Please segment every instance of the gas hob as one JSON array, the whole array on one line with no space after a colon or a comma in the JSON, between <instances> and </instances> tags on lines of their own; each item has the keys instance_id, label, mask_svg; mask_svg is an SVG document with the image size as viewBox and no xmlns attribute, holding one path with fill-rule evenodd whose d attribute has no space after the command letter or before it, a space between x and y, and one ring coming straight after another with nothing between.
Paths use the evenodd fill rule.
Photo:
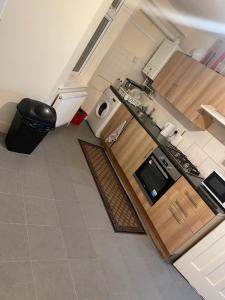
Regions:
<instances>
[{"instance_id":1,"label":"gas hob","mask_svg":"<svg viewBox=\"0 0 225 300\"><path fill-rule=\"evenodd\" d=\"M166 149L175 159L178 163L184 170L187 173L191 175L199 177L200 173L197 168L197 167L192 164L190 160L189 160L185 154L184 154L178 149L170 143L169 142L165 144Z\"/></svg>"}]
</instances>

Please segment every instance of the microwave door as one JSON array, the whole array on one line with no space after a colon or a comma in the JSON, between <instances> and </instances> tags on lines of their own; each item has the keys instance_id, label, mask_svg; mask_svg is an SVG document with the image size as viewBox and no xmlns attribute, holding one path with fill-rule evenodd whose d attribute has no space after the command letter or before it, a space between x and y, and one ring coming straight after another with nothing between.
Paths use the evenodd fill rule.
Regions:
<instances>
[{"instance_id":1,"label":"microwave door","mask_svg":"<svg viewBox=\"0 0 225 300\"><path fill-rule=\"evenodd\" d=\"M223 176L215 171L214 171L201 183L220 204L221 205L225 208L225 180Z\"/></svg>"}]
</instances>

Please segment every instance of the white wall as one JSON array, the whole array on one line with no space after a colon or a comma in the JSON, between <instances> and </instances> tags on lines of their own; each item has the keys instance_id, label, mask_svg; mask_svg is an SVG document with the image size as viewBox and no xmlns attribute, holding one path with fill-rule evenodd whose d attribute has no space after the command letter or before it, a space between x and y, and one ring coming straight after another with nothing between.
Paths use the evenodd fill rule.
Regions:
<instances>
[{"instance_id":1,"label":"white wall","mask_svg":"<svg viewBox=\"0 0 225 300\"><path fill-rule=\"evenodd\" d=\"M167 11L171 12L171 13L176 15L178 12L176 8L171 4L169 0L147 0L154 3L162 12L163 14L163 11ZM178 29L186 36L188 35L191 29L188 27L184 26L180 24L175 24Z\"/></svg>"},{"instance_id":2,"label":"white wall","mask_svg":"<svg viewBox=\"0 0 225 300\"><path fill-rule=\"evenodd\" d=\"M107 52L94 72L94 67L95 56L93 56L93 63L90 63L91 67L87 67L87 72L88 76L85 76L89 79L88 88L89 94L85 102L82 107L89 113L101 96L104 90L118 78L124 78L129 77L141 82L143 78L141 71L146 63L157 48L164 37L163 33L156 27L148 17L139 10L143 8L143 4L152 3L145 0L141 0L139 5L129 18L126 11L122 9L116 21L118 23L111 32L106 33L106 40L111 38L111 34L113 42ZM181 48L188 53L195 48L210 48L215 41L215 38L204 32L197 30L180 26L179 29L183 32L184 36L181 42ZM162 0L155 2L155 3L163 12L163 9L169 9L175 11L175 8L170 4L168 0ZM126 15L127 21L122 24L119 20L122 15ZM100 47L99 51L101 53L104 42ZM116 40L115 36L120 32Z\"/></svg>"},{"instance_id":3,"label":"white wall","mask_svg":"<svg viewBox=\"0 0 225 300\"><path fill-rule=\"evenodd\" d=\"M189 26L184 26L177 23L172 23L175 22L175 18L168 23L166 17L167 12L168 12L175 16L178 15L180 16L183 12L178 10L167 0L143 0L143 8L149 16L150 18L152 17L151 13L154 14L154 8L152 11L150 7L157 7L156 11L159 15L155 18L162 20L161 21L168 25L167 31L168 30L175 34L174 31L175 30L173 26L179 30L181 34L179 38L181 42L180 45L183 50L188 54L192 49L197 48L205 48L209 49L216 40L216 36L201 30L195 28L195 23L192 28L189 23Z\"/></svg>"},{"instance_id":4,"label":"white wall","mask_svg":"<svg viewBox=\"0 0 225 300\"><path fill-rule=\"evenodd\" d=\"M154 53L164 38L163 34L158 30L144 14L140 11L135 11L131 17L129 21L124 27L118 38L104 59L97 71L98 74L103 75L108 81L113 82L119 77L123 79L123 78L130 77L138 81L142 81L143 77L141 71L151 55Z\"/></svg>"},{"instance_id":5,"label":"white wall","mask_svg":"<svg viewBox=\"0 0 225 300\"><path fill-rule=\"evenodd\" d=\"M188 156L192 163L196 165L203 176L207 177L212 171L217 170L225 174L225 137L224 139L225 128L220 128L215 122L209 129L209 131L204 131L200 130L196 127L187 119L180 113L167 101L162 98L156 94L154 104L156 111L154 117L159 125L161 126L169 121L175 124L181 134L184 132L183 139L177 147Z\"/></svg>"},{"instance_id":6,"label":"white wall","mask_svg":"<svg viewBox=\"0 0 225 300\"><path fill-rule=\"evenodd\" d=\"M14 112L15 108L12 103L18 102L22 97L29 97L51 103L54 92L58 85L64 81L71 71L89 38L94 31L97 25L107 10L111 2L110 0L87 0L79 1L69 0L65 1L57 0L9 0L0 25L0 44L1 44L0 57L0 131L3 124L7 127Z\"/></svg>"},{"instance_id":7,"label":"white wall","mask_svg":"<svg viewBox=\"0 0 225 300\"><path fill-rule=\"evenodd\" d=\"M88 112L90 112L107 86L114 83L117 78L125 79L127 76L137 81L141 82L143 81L142 70L144 66L160 44L164 37L163 35L142 12L141 13L137 8L129 18L127 22L124 26L119 35L105 56L89 82L89 95L82 107Z\"/></svg>"},{"instance_id":8,"label":"white wall","mask_svg":"<svg viewBox=\"0 0 225 300\"><path fill-rule=\"evenodd\" d=\"M141 0L124 0L122 7L120 8L115 17L107 32L102 39L97 48L91 56L86 65L83 69L80 75L81 76L83 81L87 83L90 81L92 76L93 76L104 57L118 37L118 36L129 19L133 12L136 8Z\"/></svg>"}]
</instances>

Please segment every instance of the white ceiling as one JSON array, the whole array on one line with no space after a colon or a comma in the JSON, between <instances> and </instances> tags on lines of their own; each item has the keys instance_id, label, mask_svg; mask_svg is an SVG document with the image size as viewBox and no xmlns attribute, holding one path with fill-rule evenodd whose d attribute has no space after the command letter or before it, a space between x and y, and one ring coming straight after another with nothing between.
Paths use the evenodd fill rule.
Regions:
<instances>
[{"instance_id":1,"label":"white ceiling","mask_svg":"<svg viewBox=\"0 0 225 300\"><path fill-rule=\"evenodd\" d=\"M225 24L225 1L223 0L169 0L170 3L176 8L182 11L183 12L190 14L219 22L224 22Z\"/></svg>"},{"instance_id":2,"label":"white ceiling","mask_svg":"<svg viewBox=\"0 0 225 300\"><path fill-rule=\"evenodd\" d=\"M164 12L164 16L173 23L182 25L187 27L194 28L205 31L212 34L217 37L225 38L225 0L161 0L160 3L170 3L175 9L174 11L170 10L168 6L161 7L163 12ZM147 0L150 1L156 1L154 0Z\"/></svg>"}]
</instances>

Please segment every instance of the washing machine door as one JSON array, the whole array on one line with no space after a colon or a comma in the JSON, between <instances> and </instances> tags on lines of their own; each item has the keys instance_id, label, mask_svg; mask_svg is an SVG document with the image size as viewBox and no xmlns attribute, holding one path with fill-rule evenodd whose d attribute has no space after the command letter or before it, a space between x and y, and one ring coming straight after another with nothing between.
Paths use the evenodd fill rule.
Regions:
<instances>
[{"instance_id":1,"label":"washing machine door","mask_svg":"<svg viewBox=\"0 0 225 300\"><path fill-rule=\"evenodd\" d=\"M97 117L102 119L106 117L109 111L110 105L108 101L106 100L101 101L97 106L96 109L96 115Z\"/></svg>"}]
</instances>

